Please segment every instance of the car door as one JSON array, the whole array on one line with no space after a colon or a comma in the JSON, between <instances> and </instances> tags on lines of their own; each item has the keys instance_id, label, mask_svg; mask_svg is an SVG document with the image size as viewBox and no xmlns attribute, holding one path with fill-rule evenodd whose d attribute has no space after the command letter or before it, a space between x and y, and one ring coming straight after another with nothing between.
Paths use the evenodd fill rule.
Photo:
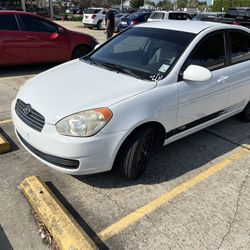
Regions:
<instances>
[{"instance_id":1,"label":"car door","mask_svg":"<svg viewBox=\"0 0 250 250\"><path fill-rule=\"evenodd\" d=\"M249 103L250 91L250 76L249 72L250 66L250 34L244 31L236 30L229 30L227 33L228 37L227 41L229 42L229 50L230 58L229 56L230 63L228 75L228 79L226 79L227 83L231 86L230 88L230 92L227 106L229 106L232 111L239 109L245 106L248 101Z\"/></svg>"},{"instance_id":2,"label":"car door","mask_svg":"<svg viewBox=\"0 0 250 250\"><path fill-rule=\"evenodd\" d=\"M29 63L39 63L56 62L65 61L69 59L71 50L70 45L70 41L67 32L60 33L57 25L45 19L35 16L31 15L27 15L19 15L19 19L21 24L21 28L24 33L24 36L27 38L29 46Z\"/></svg>"},{"instance_id":3,"label":"car door","mask_svg":"<svg viewBox=\"0 0 250 250\"><path fill-rule=\"evenodd\" d=\"M24 64L28 63L28 50L26 38L23 35L19 28L16 17L14 14L7 14L1 13L0 16L0 65L5 65Z\"/></svg>"},{"instance_id":4,"label":"car door","mask_svg":"<svg viewBox=\"0 0 250 250\"><path fill-rule=\"evenodd\" d=\"M182 68L180 74L184 72L189 65L195 65L202 66L208 69L212 72L212 79L202 82L197 82L185 80L181 80L178 82L179 94L177 121L177 128L176 133L189 129L211 120L224 113L229 93L230 85L224 81L227 79L228 70L226 66L225 34L223 31L221 31L206 36L206 37L201 40L190 54Z\"/></svg>"}]
</instances>

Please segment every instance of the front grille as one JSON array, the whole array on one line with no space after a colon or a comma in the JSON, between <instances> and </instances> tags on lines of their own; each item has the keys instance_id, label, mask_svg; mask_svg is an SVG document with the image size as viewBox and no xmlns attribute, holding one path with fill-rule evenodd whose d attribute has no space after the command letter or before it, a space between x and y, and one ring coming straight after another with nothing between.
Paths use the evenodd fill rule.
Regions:
<instances>
[{"instance_id":1,"label":"front grille","mask_svg":"<svg viewBox=\"0 0 250 250\"><path fill-rule=\"evenodd\" d=\"M19 138L22 142L29 150L42 159L54 165L65 168L73 169L77 169L79 166L79 161L75 160L62 158L50 155L42 152L38 150L32 146L22 138L22 136L16 131Z\"/></svg>"},{"instance_id":2,"label":"front grille","mask_svg":"<svg viewBox=\"0 0 250 250\"><path fill-rule=\"evenodd\" d=\"M32 128L40 132L42 130L45 123L45 118L39 113L32 108L31 107L30 105L25 103L19 99L18 99L15 106L15 110L19 118L26 124ZM25 112L25 110L28 106L29 110Z\"/></svg>"}]
</instances>

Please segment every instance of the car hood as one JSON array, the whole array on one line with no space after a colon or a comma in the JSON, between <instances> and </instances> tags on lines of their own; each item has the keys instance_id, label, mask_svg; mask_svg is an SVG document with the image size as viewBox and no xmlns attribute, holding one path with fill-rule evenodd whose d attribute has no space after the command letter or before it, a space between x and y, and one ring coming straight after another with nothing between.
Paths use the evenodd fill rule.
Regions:
<instances>
[{"instance_id":1,"label":"car hood","mask_svg":"<svg viewBox=\"0 0 250 250\"><path fill-rule=\"evenodd\" d=\"M94 108L108 107L127 98L148 90L154 88L156 84L155 82L145 81L92 65L77 59L58 66L40 74L33 78L27 81L25 85L20 90L17 96L17 98L30 105L34 109L45 117L45 123L54 124L63 118L77 112Z\"/></svg>"}]
</instances>

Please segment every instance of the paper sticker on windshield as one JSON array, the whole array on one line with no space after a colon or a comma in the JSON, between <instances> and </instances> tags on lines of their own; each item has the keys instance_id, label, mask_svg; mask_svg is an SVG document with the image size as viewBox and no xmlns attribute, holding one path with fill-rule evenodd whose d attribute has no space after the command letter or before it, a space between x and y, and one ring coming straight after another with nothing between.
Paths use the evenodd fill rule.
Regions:
<instances>
[{"instance_id":1,"label":"paper sticker on windshield","mask_svg":"<svg viewBox=\"0 0 250 250\"><path fill-rule=\"evenodd\" d=\"M159 71L163 73L164 73L168 70L169 66L169 65L164 64L160 67Z\"/></svg>"}]
</instances>

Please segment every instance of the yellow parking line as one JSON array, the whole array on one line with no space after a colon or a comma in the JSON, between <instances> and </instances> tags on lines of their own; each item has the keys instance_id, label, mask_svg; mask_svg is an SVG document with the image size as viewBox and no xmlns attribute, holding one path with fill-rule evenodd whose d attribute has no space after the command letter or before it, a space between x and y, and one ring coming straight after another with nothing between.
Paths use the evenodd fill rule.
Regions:
<instances>
[{"instance_id":1,"label":"yellow parking line","mask_svg":"<svg viewBox=\"0 0 250 250\"><path fill-rule=\"evenodd\" d=\"M97 247L87 234L77 223L74 219L50 190L47 186L39 177L35 176L29 176L24 179L21 184L21 189L24 194L39 217L51 234L56 242L59 249L62 250L92 250L97 249Z\"/></svg>"},{"instance_id":2,"label":"yellow parking line","mask_svg":"<svg viewBox=\"0 0 250 250\"><path fill-rule=\"evenodd\" d=\"M0 121L0 125L10 123L12 122L12 119L10 119L6 120Z\"/></svg>"},{"instance_id":3,"label":"yellow parking line","mask_svg":"<svg viewBox=\"0 0 250 250\"><path fill-rule=\"evenodd\" d=\"M213 175L227 166L243 157L249 153L249 149L245 148L241 148L238 152L232 154L228 157L199 174L193 178L183 183L150 202L121 219L105 229L101 231L98 235L100 239L104 241L119 233L128 227L135 223L141 219L145 216L151 213L164 204L165 204L177 196L184 192Z\"/></svg>"},{"instance_id":4,"label":"yellow parking line","mask_svg":"<svg viewBox=\"0 0 250 250\"><path fill-rule=\"evenodd\" d=\"M0 154L6 153L10 151L11 150L11 146L10 144L0 131Z\"/></svg>"}]
</instances>

